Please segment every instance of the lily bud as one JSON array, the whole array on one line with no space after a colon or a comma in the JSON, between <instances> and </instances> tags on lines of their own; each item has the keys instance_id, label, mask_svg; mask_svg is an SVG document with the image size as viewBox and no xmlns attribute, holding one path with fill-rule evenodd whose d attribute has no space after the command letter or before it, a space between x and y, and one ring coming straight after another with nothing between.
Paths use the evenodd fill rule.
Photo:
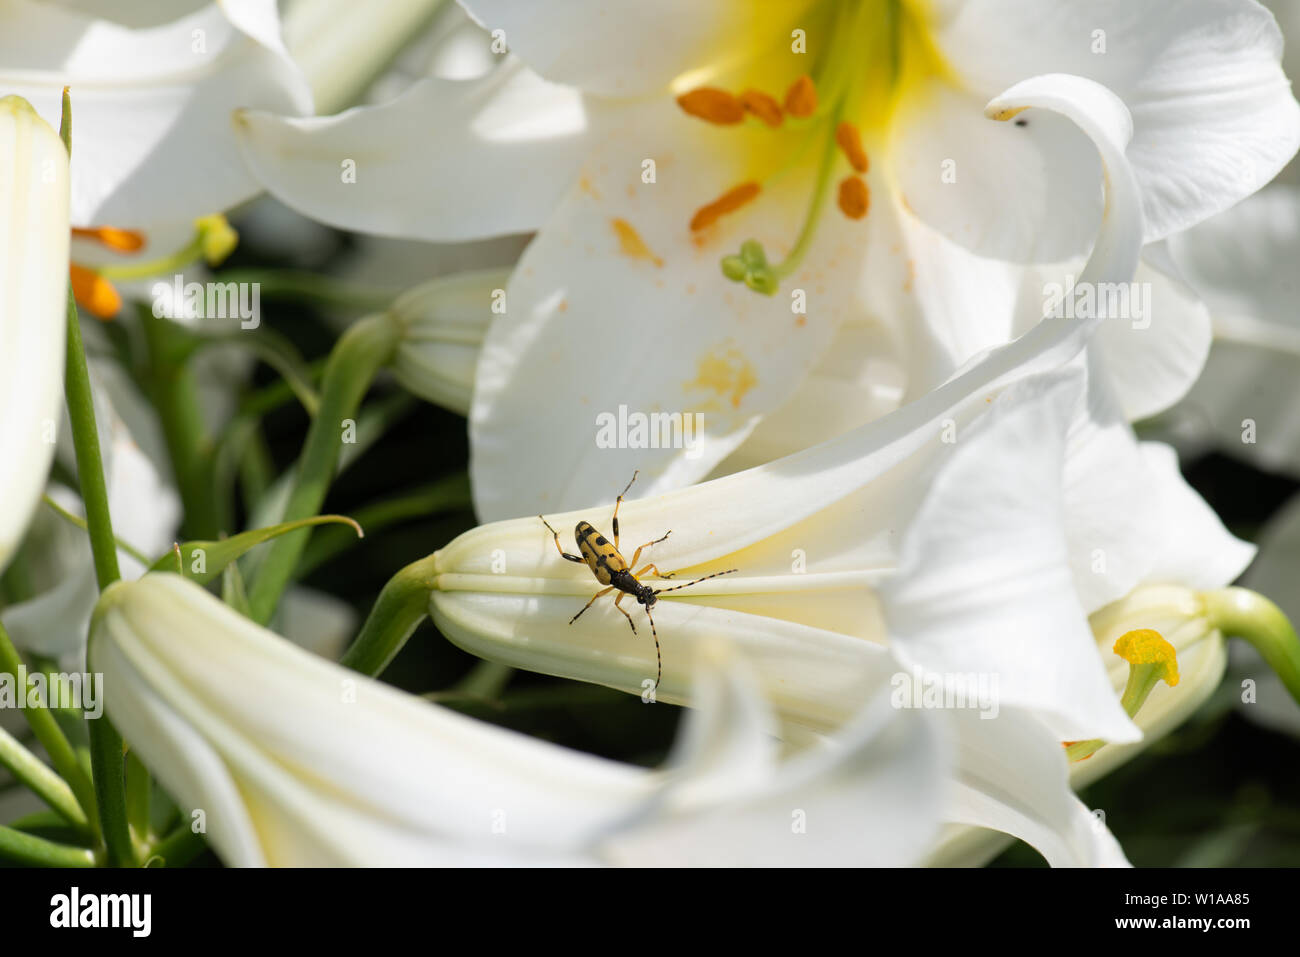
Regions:
<instances>
[{"instance_id":1,"label":"lily bud","mask_svg":"<svg viewBox=\"0 0 1300 957\"><path fill-rule=\"evenodd\" d=\"M20 541L44 487L55 446L55 426L61 410L69 262L69 167L67 151L56 133L23 98L9 95L0 99L0 206L6 210L0 229L0 435L5 436L6 452L0 459L0 569L6 565Z\"/></svg>"}]
</instances>

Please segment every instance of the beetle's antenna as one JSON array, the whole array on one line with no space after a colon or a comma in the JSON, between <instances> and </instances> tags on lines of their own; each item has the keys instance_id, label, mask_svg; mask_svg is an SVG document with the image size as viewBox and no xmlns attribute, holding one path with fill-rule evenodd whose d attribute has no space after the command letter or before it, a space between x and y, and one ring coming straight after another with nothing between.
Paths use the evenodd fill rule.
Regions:
<instances>
[{"instance_id":1,"label":"beetle's antenna","mask_svg":"<svg viewBox=\"0 0 1300 957\"><path fill-rule=\"evenodd\" d=\"M659 685L662 674L662 662L660 646L654 621L649 609L649 606L645 606L646 613L651 625L655 645L657 660L657 672L654 689L656 692Z\"/></svg>"},{"instance_id":2,"label":"beetle's antenna","mask_svg":"<svg viewBox=\"0 0 1300 957\"><path fill-rule=\"evenodd\" d=\"M713 573L696 579L692 581L669 588L656 590L655 593L657 595L682 589L709 579L736 572L740 569L733 568L728 570Z\"/></svg>"}]
</instances>

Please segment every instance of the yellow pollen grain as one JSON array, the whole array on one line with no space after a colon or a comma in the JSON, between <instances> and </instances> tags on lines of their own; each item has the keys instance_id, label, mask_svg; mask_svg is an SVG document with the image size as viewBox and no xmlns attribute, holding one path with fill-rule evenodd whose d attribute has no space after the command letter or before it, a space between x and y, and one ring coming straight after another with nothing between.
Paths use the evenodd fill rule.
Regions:
<instances>
[{"instance_id":1,"label":"yellow pollen grain","mask_svg":"<svg viewBox=\"0 0 1300 957\"><path fill-rule=\"evenodd\" d=\"M699 87L678 96L677 101L680 108L689 115L720 125L733 125L743 122L745 115L745 109L740 100L727 91L712 87Z\"/></svg>"},{"instance_id":2,"label":"yellow pollen grain","mask_svg":"<svg viewBox=\"0 0 1300 957\"><path fill-rule=\"evenodd\" d=\"M867 173L869 166L869 159L863 147L860 132L854 124L846 121L839 124L836 130L836 140L854 170L860 173Z\"/></svg>"},{"instance_id":3,"label":"yellow pollen grain","mask_svg":"<svg viewBox=\"0 0 1300 957\"><path fill-rule=\"evenodd\" d=\"M739 209L756 198L761 190L757 182L749 181L736 186L715 200L697 210L690 221L691 232L698 232L713 224L722 216Z\"/></svg>"},{"instance_id":4,"label":"yellow pollen grain","mask_svg":"<svg viewBox=\"0 0 1300 957\"><path fill-rule=\"evenodd\" d=\"M1164 680L1171 687L1176 686L1179 681L1176 652L1174 646L1153 629L1137 629L1125 633L1116 642L1113 648L1114 652L1132 665L1145 664L1157 664L1162 666Z\"/></svg>"},{"instance_id":5,"label":"yellow pollen grain","mask_svg":"<svg viewBox=\"0 0 1300 957\"><path fill-rule=\"evenodd\" d=\"M865 217L869 209L870 201L869 190L865 182L856 176L850 176L841 181L838 192L838 206L842 213L847 217L854 220L859 220Z\"/></svg>"},{"instance_id":6,"label":"yellow pollen grain","mask_svg":"<svg viewBox=\"0 0 1300 957\"><path fill-rule=\"evenodd\" d=\"M125 253L135 252L143 248L145 244L145 237L140 233L135 231L110 227L88 228L79 228L75 227L70 231L74 237L96 241L108 248Z\"/></svg>"},{"instance_id":7,"label":"yellow pollen grain","mask_svg":"<svg viewBox=\"0 0 1300 957\"><path fill-rule=\"evenodd\" d=\"M738 408L746 395L757 383L757 375L751 363L737 350L732 349L722 354L712 354L701 357L697 365L697 378L688 385L714 393L720 398L726 398L733 408Z\"/></svg>"},{"instance_id":8,"label":"yellow pollen grain","mask_svg":"<svg viewBox=\"0 0 1300 957\"><path fill-rule=\"evenodd\" d=\"M754 89L747 89L740 94L740 101L745 110L759 119L768 126L774 128L780 127L784 120L784 115L780 104L771 96L761 91Z\"/></svg>"},{"instance_id":9,"label":"yellow pollen grain","mask_svg":"<svg viewBox=\"0 0 1300 957\"><path fill-rule=\"evenodd\" d=\"M785 96L784 106L787 113L795 117L804 118L811 116L816 110L818 103L816 88L811 78L806 74L800 76L789 88Z\"/></svg>"},{"instance_id":10,"label":"yellow pollen grain","mask_svg":"<svg viewBox=\"0 0 1300 957\"><path fill-rule=\"evenodd\" d=\"M614 218L611 223L619 240L621 253L633 259L644 259L650 261L657 267L662 267L664 263L663 259L652 252L646 244L636 229L626 220L619 218Z\"/></svg>"},{"instance_id":11,"label":"yellow pollen grain","mask_svg":"<svg viewBox=\"0 0 1300 957\"><path fill-rule=\"evenodd\" d=\"M122 308L121 296L111 283L95 272L73 263L70 267L71 284L76 302L98 319L109 320L115 317Z\"/></svg>"}]
</instances>

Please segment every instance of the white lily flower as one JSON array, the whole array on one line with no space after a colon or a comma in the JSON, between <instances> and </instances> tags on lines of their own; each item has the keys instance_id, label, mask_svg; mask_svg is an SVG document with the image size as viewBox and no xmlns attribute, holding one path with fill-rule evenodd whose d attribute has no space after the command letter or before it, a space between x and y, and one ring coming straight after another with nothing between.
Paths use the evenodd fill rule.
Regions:
<instances>
[{"instance_id":1,"label":"white lily flower","mask_svg":"<svg viewBox=\"0 0 1300 957\"><path fill-rule=\"evenodd\" d=\"M603 603L570 622L596 589L588 569L561 562L547 531L536 517L482 526L461 536L429 560L430 613L442 634L472 653L512 665L588 681L672 702L691 703L687 666L693 644L723 634L747 655L783 719L821 729L835 728L898 672L892 656L931 675L997 675L1000 714L995 722L954 712L949 730L959 754L947 819L1001 828L1029 840L1054 862L1101 862L1113 857L1069 789L1061 741L1078 740L1085 724L1111 742L1135 741L1138 733L1119 710L1085 615L1144 582L1174 581L1198 588L1219 587L1237 576L1251 554L1183 484L1168 450L1135 444L1120 417L1103 426L1104 403L1096 397L1082 410L1077 373L1021 381L988 405L999 386L971 375L974 387L946 416L960 440L945 447L935 421L922 419L915 404L889 418L891 442L878 445L885 421L785 460L650 500L625 501L619 518L626 546L673 532L645 556L678 575L670 581L643 580L660 589L733 567L741 570L657 600L654 638L637 607L639 635L631 635L620 615ZM562 530L584 518L609 531L599 512L546 516ZM656 639L662 650L662 679L657 688ZM1119 502L1142 489L1143 501Z\"/></svg>"},{"instance_id":2,"label":"white lily flower","mask_svg":"<svg viewBox=\"0 0 1300 957\"><path fill-rule=\"evenodd\" d=\"M0 435L5 436L6 454L0 458L0 490L5 504L0 513L0 570L9 562L40 499L55 447L55 436L62 403L69 251L69 184L68 155L57 133L19 96L0 97L0 203L6 211L0 231L0 392Z\"/></svg>"},{"instance_id":3,"label":"white lily flower","mask_svg":"<svg viewBox=\"0 0 1300 957\"><path fill-rule=\"evenodd\" d=\"M237 614L198 586L175 575L155 573L106 590L96 615L90 651L92 667L105 673L106 713L186 811L202 811L208 840L227 865L702 863L904 864L921 857L937 824L941 753L927 720L879 707L869 710L828 751L776 762L765 708L734 667L707 669L699 690L702 708L689 719L669 773L652 772L581 754L469 719L309 654ZM819 836L791 835L795 808L822 829Z\"/></svg>"},{"instance_id":4,"label":"white lily flower","mask_svg":"<svg viewBox=\"0 0 1300 957\"><path fill-rule=\"evenodd\" d=\"M1109 1L1083 11L1061 0L1033 13L1003 0L932 4L807 3L738 8L725 1L595 15L585 3L553 11L488 1L464 5L537 72L511 58L489 76L459 83L431 77L385 106L305 122L247 113L241 141L267 187L294 207L332 223L365 231L446 240L541 228L508 287L509 308L488 337L471 421L476 503L484 520L515 514L527 503L553 511L589 501L635 465L646 471L645 494L697 480L738 446L761 418L783 408L833 345L840 324L870 322L917 354L903 363L929 372L905 386L920 395L972 357L942 349L968 320L970 296L951 276L985 273L978 301L1005 326L1015 314L1016 268L978 258L1052 261L1083 252L1102 212L1097 165L1084 138L1062 117L1032 114L996 128L983 119L984 101L1012 82L1053 69L1092 79L1115 91L1135 115L1132 159L1146 223L1140 238L1156 240L1231 205L1276 172L1300 143L1300 113L1278 65L1280 42L1271 16L1251 0L1191 3L1178 13ZM592 419L620 409L704 413L704 439L693 448L596 450ZM782 277L781 295L769 299L719 277L719 262L752 238L770 253L771 269L732 261L733 273L768 291ZM543 457L529 415L540 406L563 418L564 454ZM809 117L798 93L800 76L812 76L820 107ZM339 184L338 156L360 156L355 183ZM649 348L654 356L629 376L624 367ZM539 463L525 475L514 464L521 455Z\"/></svg>"},{"instance_id":5,"label":"white lily flower","mask_svg":"<svg viewBox=\"0 0 1300 957\"><path fill-rule=\"evenodd\" d=\"M126 0L113 15L101 15L32 0L9 0L0 11L0 90L21 94L47 115L58 114L60 89L70 86L74 102L86 105L77 112L71 214L73 225L142 228L190 220L231 207L260 191L240 159L231 130L231 111L243 107L259 107L294 116L312 111L307 84L281 45L275 0L223 0L161 24L155 4Z\"/></svg>"}]
</instances>

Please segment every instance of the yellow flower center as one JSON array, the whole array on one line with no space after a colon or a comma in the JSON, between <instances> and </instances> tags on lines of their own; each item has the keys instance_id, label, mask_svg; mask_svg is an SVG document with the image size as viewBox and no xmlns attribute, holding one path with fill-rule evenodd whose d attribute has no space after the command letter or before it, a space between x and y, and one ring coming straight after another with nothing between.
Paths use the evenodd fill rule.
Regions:
<instances>
[{"instance_id":1,"label":"yellow flower center","mask_svg":"<svg viewBox=\"0 0 1300 957\"><path fill-rule=\"evenodd\" d=\"M749 85L736 92L710 85L690 87L677 97L678 106L691 117L719 126L759 125L770 132L781 159L763 175L739 183L695 210L689 225L694 234L704 233L722 217L760 199L765 184L791 170L815 147L819 156L801 229L782 262L770 264L761 243L745 240L738 253L722 258L723 275L770 296L801 263L811 244L834 182L837 211L850 220L863 220L870 210L870 191L864 176L871 166L863 135L878 144L886 139L898 106L908 91L948 72L929 37L921 0L840 0L820 7L809 19L807 30L797 28L774 49L771 25L755 15L752 55L748 58L760 79L775 76L778 82ZM796 65L797 73L790 79L791 65Z\"/></svg>"}]
</instances>

